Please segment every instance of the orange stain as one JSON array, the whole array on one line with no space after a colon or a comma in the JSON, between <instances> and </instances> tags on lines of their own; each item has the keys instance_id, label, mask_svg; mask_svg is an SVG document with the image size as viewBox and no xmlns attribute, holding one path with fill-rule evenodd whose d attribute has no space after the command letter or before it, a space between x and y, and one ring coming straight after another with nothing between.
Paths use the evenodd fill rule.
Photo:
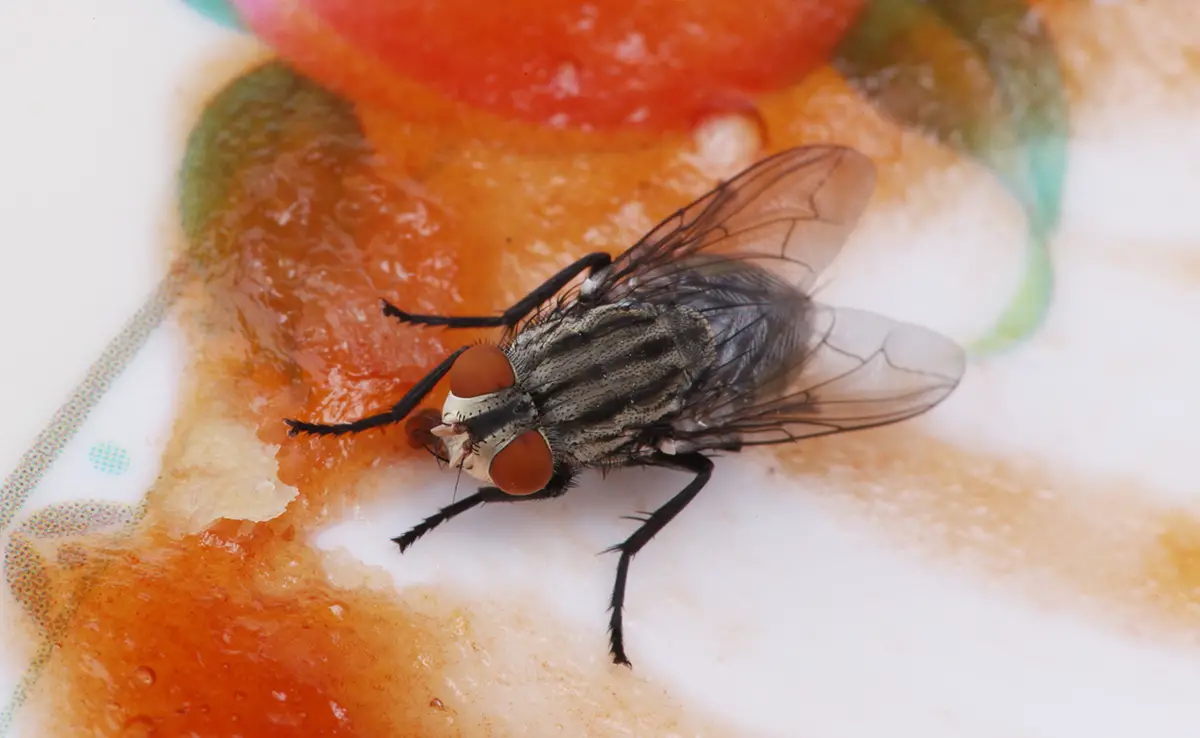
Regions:
<instances>
[{"instance_id":1,"label":"orange stain","mask_svg":"<svg viewBox=\"0 0 1200 738\"><path fill-rule=\"evenodd\" d=\"M1194 628L1200 617L1200 517L1193 513L1176 512L1162 515L1161 520L1161 530L1148 557L1148 580L1161 603L1175 614L1186 618Z\"/></svg>"},{"instance_id":2,"label":"orange stain","mask_svg":"<svg viewBox=\"0 0 1200 738\"><path fill-rule=\"evenodd\" d=\"M876 527L899 545L984 572L1025 598L1048 603L1118 628L1156 631L1160 637L1186 635L1200 625L1200 519L1145 502L1155 496L1132 481L1090 479L963 449L901 428L885 428L837 438L814 439L800 448L779 453L784 469L830 485L853 517Z\"/></svg>"},{"instance_id":3,"label":"orange stain","mask_svg":"<svg viewBox=\"0 0 1200 738\"><path fill-rule=\"evenodd\" d=\"M43 697L52 703L52 735L173 736L305 736L458 735L443 712L429 706L440 695L435 679L444 648L428 622L387 597L364 590L343 590L330 586L316 556L304 544L266 527L228 522L195 536L173 540L151 530L127 547L96 552L88 589L79 601L67 628L57 636L54 658L44 678L56 686Z\"/></svg>"}]
</instances>

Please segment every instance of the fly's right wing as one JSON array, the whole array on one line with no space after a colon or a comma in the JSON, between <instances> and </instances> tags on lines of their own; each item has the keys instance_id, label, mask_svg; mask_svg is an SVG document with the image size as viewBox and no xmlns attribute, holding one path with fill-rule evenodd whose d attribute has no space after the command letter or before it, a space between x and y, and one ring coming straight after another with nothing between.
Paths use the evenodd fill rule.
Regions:
<instances>
[{"instance_id":1,"label":"fly's right wing","mask_svg":"<svg viewBox=\"0 0 1200 738\"><path fill-rule=\"evenodd\" d=\"M718 448L735 438L744 446L775 444L895 423L920 415L943 401L958 386L967 366L965 352L956 342L934 331L862 310L830 307L813 302L809 320L797 329L808 331L789 362L784 362L774 376L760 377L760 395L748 397L735 393L720 395L720 388L714 388L714 395L697 397L687 413L698 421L675 433L675 440L690 449Z\"/></svg>"}]
</instances>

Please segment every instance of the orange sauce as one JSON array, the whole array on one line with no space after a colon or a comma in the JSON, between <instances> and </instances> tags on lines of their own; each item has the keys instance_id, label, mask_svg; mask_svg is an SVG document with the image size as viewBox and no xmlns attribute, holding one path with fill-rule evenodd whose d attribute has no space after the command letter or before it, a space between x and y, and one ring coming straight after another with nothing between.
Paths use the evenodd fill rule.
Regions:
<instances>
[{"instance_id":1,"label":"orange sauce","mask_svg":"<svg viewBox=\"0 0 1200 738\"><path fill-rule=\"evenodd\" d=\"M364 590L338 590L325 583L321 565L304 544L265 525L244 526L228 523L178 541L150 531L129 548L110 552L67 629L59 638L50 676L66 694L51 725L53 735L170 736L455 736L442 711L430 706L439 699L428 678L438 667L441 652L435 629L387 597Z\"/></svg>"}]
</instances>

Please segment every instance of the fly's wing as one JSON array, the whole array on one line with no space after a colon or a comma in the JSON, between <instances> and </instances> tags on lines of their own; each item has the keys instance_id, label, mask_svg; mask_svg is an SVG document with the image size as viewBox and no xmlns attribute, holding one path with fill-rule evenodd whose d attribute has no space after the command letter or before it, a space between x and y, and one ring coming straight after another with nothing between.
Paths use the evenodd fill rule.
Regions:
<instances>
[{"instance_id":1,"label":"fly's wing","mask_svg":"<svg viewBox=\"0 0 1200 738\"><path fill-rule=\"evenodd\" d=\"M583 286L583 293L596 301L608 301L669 287L683 260L698 255L757 260L806 293L819 275L835 257L870 199L875 183L875 170L870 158L852 149L834 145L816 145L790 149L766 158L664 220L631 248L616 258L609 268Z\"/></svg>"},{"instance_id":2,"label":"fly's wing","mask_svg":"<svg viewBox=\"0 0 1200 738\"><path fill-rule=\"evenodd\" d=\"M749 398L732 393L722 397L697 398L692 410L699 422L677 431L675 438L689 449L717 448L736 437L743 446L773 444L900 422L929 410L946 398L958 385L967 365L964 350L952 340L930 330L862 310L831 307L812 302L810 318L796 329L806 331L789 361L782 362L774 377L761 377L759 394Z\"/></svg>"},{"instance_id":3,"label":"fly's wing","mask_svg":"<svg viewBox=\"0 0 1200 738\"><path fill-rule=\"evenodd\" d=\"M719 337L718 355L731 354L730 360L680 414L671 434L680 450L720 448L734 441L744 445L770 444L900 422L933 408L956 388L965 370L965 353L956 343L932 331L859 310L830 308L803 297L837 254L865 208L875 184L875 169L869 158L847 147L819 145L789 149L762 161L670 216L581 288L581 295L599 303L631 296L652 302L670 298L673 289L689 284L708 267L698 269L698 257L756 261L797 289L798 296L780 296L796 306L790 341L781 336L770 347L785 354L755 365L753 377L730 376L749 336L738 329ZM752 302L724 307L731 312L754 307Z\"/></svg>"}]
</instances>

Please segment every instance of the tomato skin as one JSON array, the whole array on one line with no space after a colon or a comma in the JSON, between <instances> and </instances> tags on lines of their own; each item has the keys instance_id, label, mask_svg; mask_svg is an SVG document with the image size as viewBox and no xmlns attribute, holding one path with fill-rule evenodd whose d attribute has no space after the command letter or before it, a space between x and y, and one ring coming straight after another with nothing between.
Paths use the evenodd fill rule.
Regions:
<instances>
[{"instance_id":1,"label":"tomato skin","mask_svg":"<svg viewBox=\"0 0 1200 738\"><path fill-rule=\"evenodd\" d=\"M299 68L362 101L431 105L418 94L395 95L384 87L418 85L446 99L510 120L562 128L603 129L630 127L658 130L686 129L708 114L745 106L751 97L792 84L823 62L860 12L864 0L761 0L749 13L744 4L727 0L598 0L588 3L557 3L546 0L514 0L487 4L466 0L361 0L352 4L340 0L234 0L245 23Z\"/></svg>"}]
</instances>

